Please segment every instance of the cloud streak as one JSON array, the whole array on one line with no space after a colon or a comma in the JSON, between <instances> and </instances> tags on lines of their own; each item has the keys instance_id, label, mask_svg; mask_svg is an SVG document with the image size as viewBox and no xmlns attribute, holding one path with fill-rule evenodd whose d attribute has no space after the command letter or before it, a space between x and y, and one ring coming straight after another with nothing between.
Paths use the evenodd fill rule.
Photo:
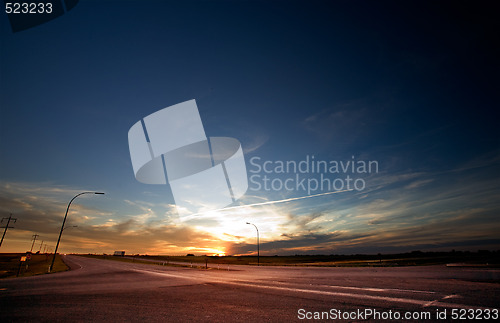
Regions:
<instances>
[{"instance_id":1,"label":"cloud streak","mask_svg":"<svg viewBox=\"0 0 500 323\"><path fill-rule=\"evenodd\" d=\"M184 218L188 220L195 216L212 212L228 211L242 208L246 208L258 206L268 205L282 203L312 198L322 196L336 194L344 192L353 191L352 189L348 190L343 190L321 193L298 197L279 200L262 202L244 205L235 206L223 208L208 212L202 212L189 215Z\"/></svg>"}]
</instances>

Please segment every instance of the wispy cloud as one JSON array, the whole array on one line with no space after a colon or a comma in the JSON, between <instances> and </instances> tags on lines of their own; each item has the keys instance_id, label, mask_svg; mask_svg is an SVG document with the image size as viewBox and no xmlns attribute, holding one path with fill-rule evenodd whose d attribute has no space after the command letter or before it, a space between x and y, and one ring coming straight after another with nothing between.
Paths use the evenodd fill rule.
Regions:
<instances>
[{"instance_id":1,"label":"wispy cloud","mask_svg":"<svg viewBox=\"0 0 500 323\"><path fill-rule=\"evenodd\" d=\"M306 117L302 122L302 126L309 132L313 134L324 143L329 143L334 142L337 144L352 144L358 141L362 138L367 138L380 128L380 119L373 108L369 109L369 105L366 99L356 99L327 108Z\"/></svg>"},{"instance_id":2,"label":"wispy cloud","mask_svg":"<svg viewBox=\"0 0 500 323\"><path fill-rule=\"evenodd\" d=\"M259 134L255 134L243 148L244 155L245 154L246 154L256 151L261 147L265 145L269 139L269 135Z\"/></svg>"}]
</instances>

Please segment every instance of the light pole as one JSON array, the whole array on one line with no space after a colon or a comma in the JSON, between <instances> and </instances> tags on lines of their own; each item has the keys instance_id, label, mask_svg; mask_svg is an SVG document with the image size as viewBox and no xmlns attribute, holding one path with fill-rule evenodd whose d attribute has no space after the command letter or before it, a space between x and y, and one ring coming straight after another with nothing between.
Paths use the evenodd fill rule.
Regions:
<instances>
[{"instance_id":1,"label":"light pole","mask_svg":"<svg viewBox=\"0 0 500 323\"><path fill-rule=\"evenodd\" d=\"M256 225L248 222L245 224L252 225L255 227L255 228L257 232L257 243L258 259L258 266L260 266L260 261L259 257L260 259L259 237L259 231Z\"/></svg>"},{"instance_id":2,"label":"light pole","mask_svg":"<svg viewBox=\"0 0 500 323\"><path fill-rule=\"evenodd\" d=\"M65 222L67 217L70 206L73 201L74 200L79 196L85 194L106 194L102 192L82 192L73 197L70 201L67 208L63 221L58 239L55 249L51 265L49 268L49 273L53 268L57 252L61 237L62 233L64 229Z\"/></svg>"}]
</instances>

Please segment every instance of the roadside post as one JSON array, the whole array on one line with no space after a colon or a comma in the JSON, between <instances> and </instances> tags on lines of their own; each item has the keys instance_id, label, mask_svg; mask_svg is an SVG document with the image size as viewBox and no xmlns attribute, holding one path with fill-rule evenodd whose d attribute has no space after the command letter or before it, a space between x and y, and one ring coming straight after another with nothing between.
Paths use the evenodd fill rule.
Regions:
<instances>
[{"instance_id":1,"label":"roadside post","mask_svg":"<svg viewBox=\"0 0 500 323\"><path fill-rule=\"evenodd\" d=\"M16 277L18 277L20 273L22 265L26 262L27 258L26 256L21 256L19 264L18 271Z\"/></svg>"}]
</instances>

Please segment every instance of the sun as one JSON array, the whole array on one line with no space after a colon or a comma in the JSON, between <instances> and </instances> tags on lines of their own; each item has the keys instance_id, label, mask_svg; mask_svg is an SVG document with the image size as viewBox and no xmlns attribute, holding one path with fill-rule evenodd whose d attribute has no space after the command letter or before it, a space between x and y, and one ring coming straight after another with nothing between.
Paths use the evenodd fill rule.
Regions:
<instances>
[{"instance_id":1,"label":"sun","mask_svg":"<svg viewBox=\"0 0 500 323\"><path fill-rule=\"evenodd\" d=\"M212 256L225 256L226 254L225 250L222 249L224 248L212 248L214 249L210 249L210 254L211 252Z\"/></svg>"},{"instance_id":2,"label":"sun","mask_svg":"<svg viewBox=\"0 0 500 323\"><path fill-rule=\"evenodd\" d=\"M223 210L215 210L197 215L186 220L188 225L197 231L205 234L204 238L197 241L196 247L189 247L196 250L191 250L190 253L194 252L214 256L226 256L234 253L233 247L241 243L254 245L256 242L256 231L254 227L247 225L247 222L255 223L258 227L259 231L259 239L261 243L270 240L277 239L281 239L282 229L283 225L289 221L287 214L274 206L263 206L259 207L243 207L235 209Z\"/></svg>"}]
</instances>

